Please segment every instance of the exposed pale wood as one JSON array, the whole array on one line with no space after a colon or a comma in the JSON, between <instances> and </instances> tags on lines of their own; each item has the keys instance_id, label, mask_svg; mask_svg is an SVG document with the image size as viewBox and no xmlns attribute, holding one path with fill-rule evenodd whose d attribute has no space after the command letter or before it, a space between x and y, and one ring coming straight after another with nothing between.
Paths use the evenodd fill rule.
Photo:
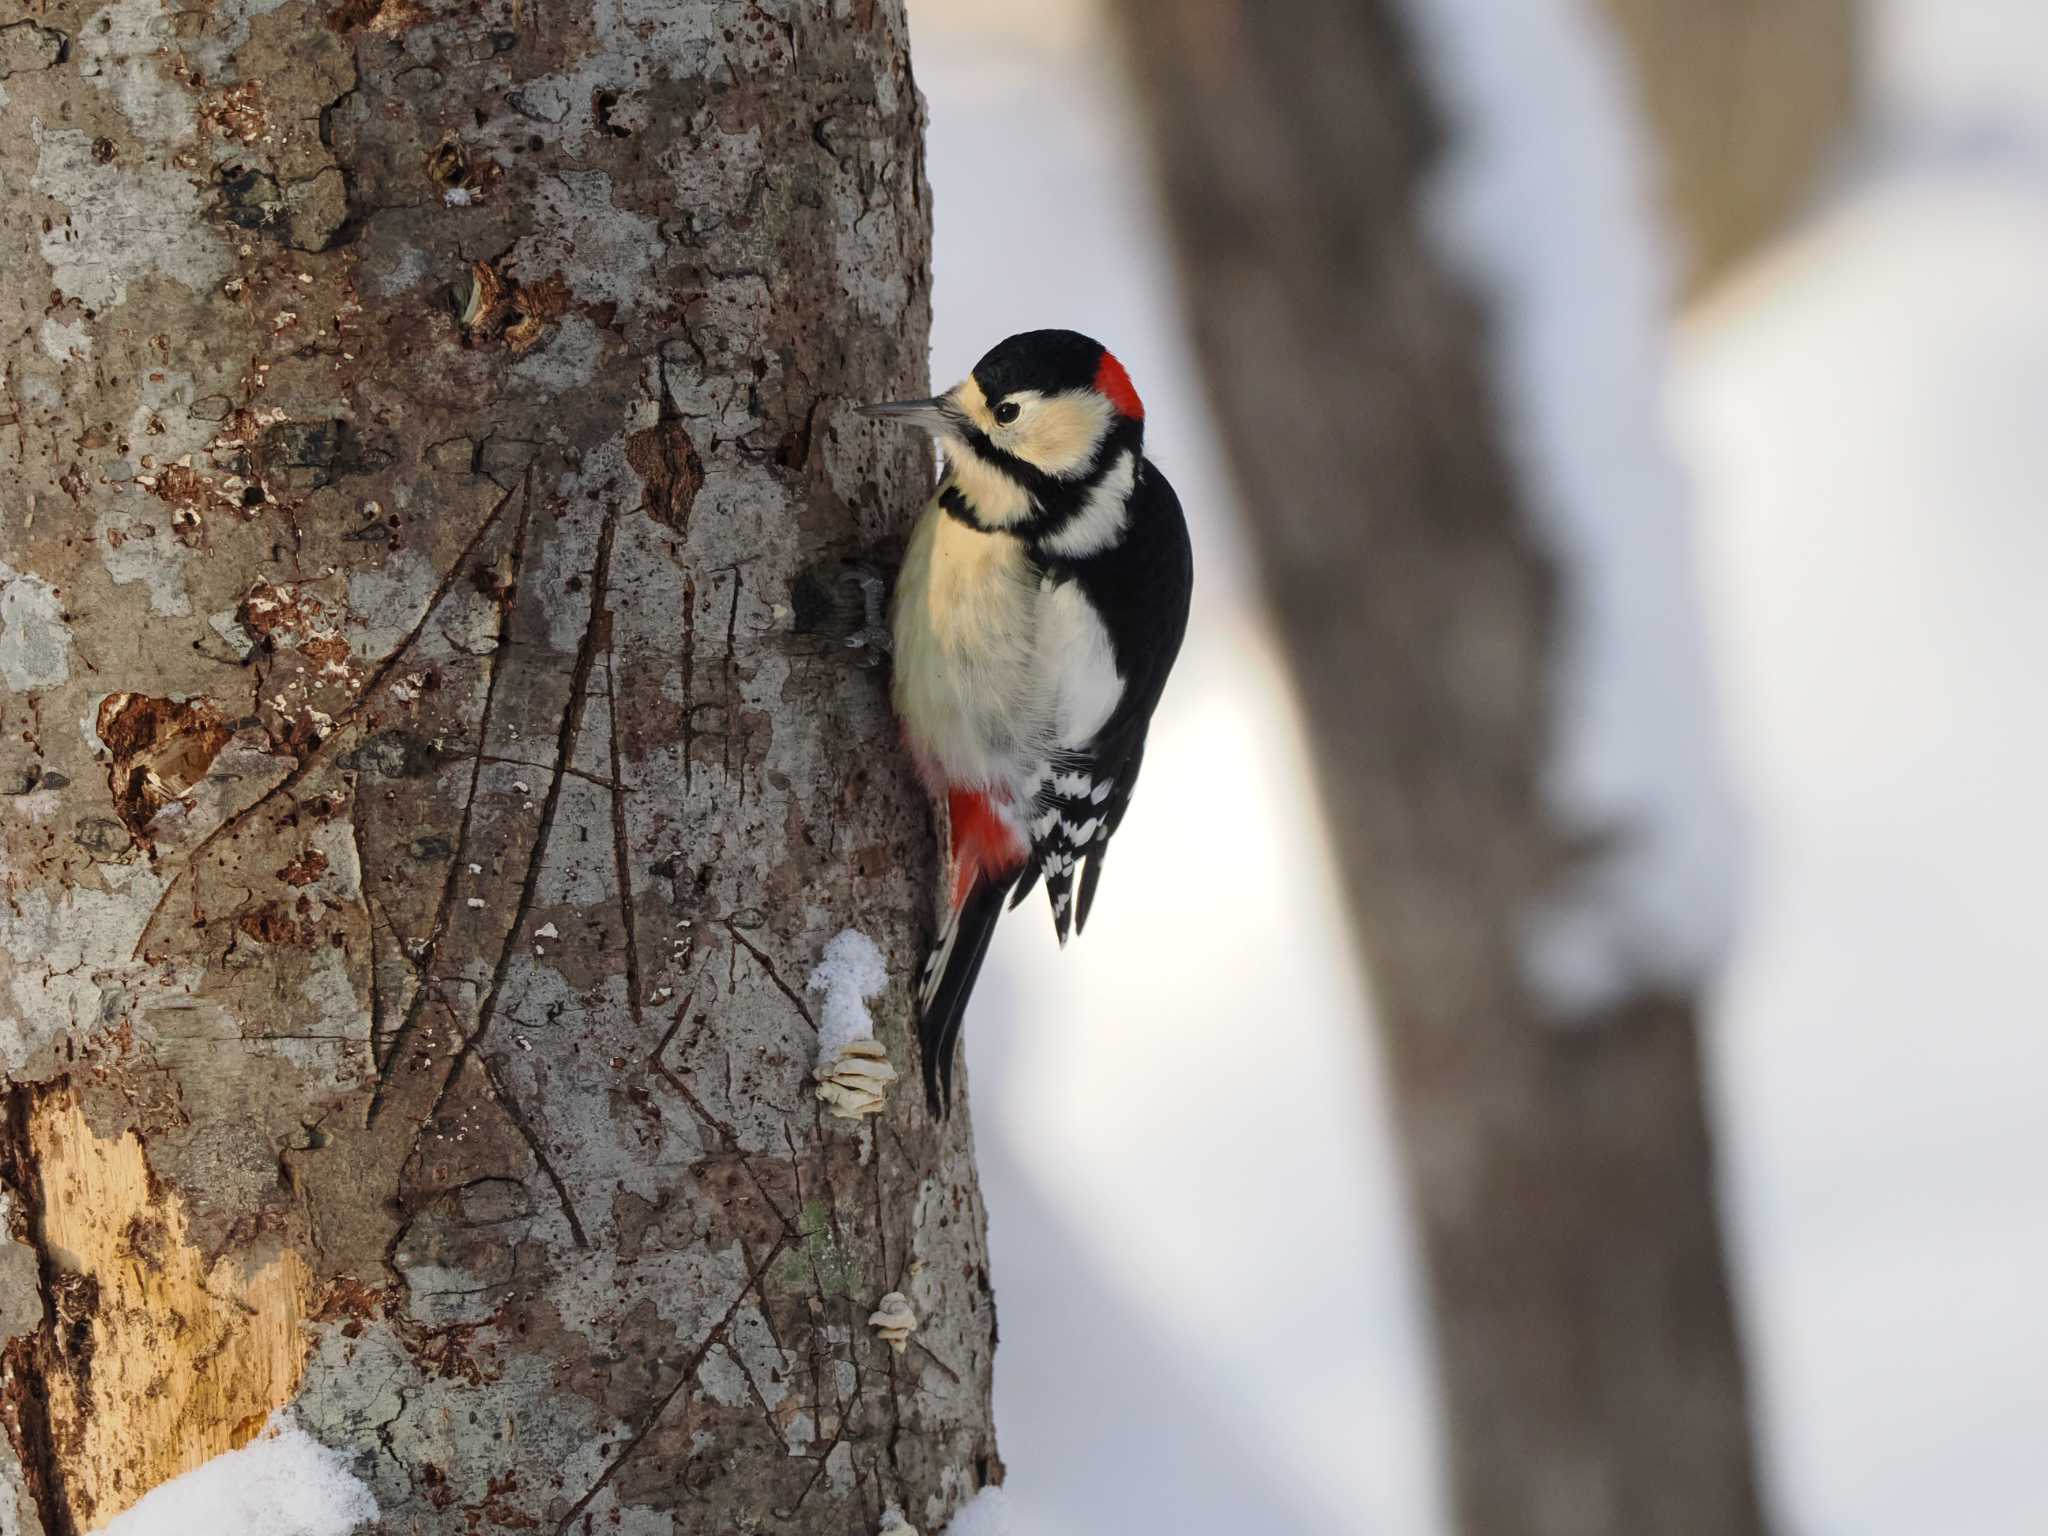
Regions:
<instances>
[{"instance_id":1,"label":"exposed pale wood","mask_svg":"<svg viewBox=\"0 0 2048 1536\"><path fill-rule=\"evenodd\" d=\"M42 1180L41 1233L58 1314L56 1369L47 1375L55 1436L68 1464L64 1490L80 1529L108 1520L156 1485L246 1442L298 1389L309 1341L301 1326L308 1313L311 1276L298 1252L284 1247L265 1261L258 1243L210 1264L191 1242L182 1199L152 1179L140 1139L130 1130L108 1139L95 1134L73 1095L59 1091L38 1103L28 1130Z\"/></svg>"}]
</instances>

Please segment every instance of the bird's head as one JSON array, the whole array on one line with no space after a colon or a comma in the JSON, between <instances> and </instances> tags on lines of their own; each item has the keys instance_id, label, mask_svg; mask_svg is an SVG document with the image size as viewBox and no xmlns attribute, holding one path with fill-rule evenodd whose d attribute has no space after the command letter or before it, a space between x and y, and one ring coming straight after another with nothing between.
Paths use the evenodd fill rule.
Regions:
<instances>
[{"instance_id":1,"label":"bird's head","mask_svg":"<svg viewBox=\"0 0 2048 1536\"><path fill-rule=\"evenodd\" d=\"M867 416L905 421L930 433L942 448L955 475L980 482L997 475L1015 491L976 498L985 515L1000 525L1053 516L1128 455L1136 456L1142 436L1144 408L1121 363L1102 344L1070 330L1039 330L1012 335L985 354L965 380L935 398L862 407Z\"/></svg>"}]
</instances>

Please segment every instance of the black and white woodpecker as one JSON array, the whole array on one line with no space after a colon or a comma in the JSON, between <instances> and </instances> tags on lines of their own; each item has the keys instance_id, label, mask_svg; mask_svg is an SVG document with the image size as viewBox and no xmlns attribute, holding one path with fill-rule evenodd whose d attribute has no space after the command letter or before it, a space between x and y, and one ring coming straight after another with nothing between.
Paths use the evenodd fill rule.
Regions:
<instances>
[{"instance_id":1,"label":"black and white woodpecker","mask_svg":"<svg viewBox=\"0 0 2048 1536\"><path fill-rule=\"evenodd\" d=\"M942 449L945 473L912 533L894 595L894 703L921 778L948 809L950 851L946 914L920 985L920 1034L927 1099L935 1114L950 1108L954 1054L965 1009L1007 894L1015 907L1042 876L1060 943L1085 924L1108 845L1130 803L1149 725L1184 637L1191 591L1191 548L1181 506L1162 474L1143 454L1144 408L1123 366L1099 343L1071 331L1039 330L1009 337L986 354L963 382L936 398L865 407L867 415L902 420L929 432Z\"/></svg>"}]
</instances>

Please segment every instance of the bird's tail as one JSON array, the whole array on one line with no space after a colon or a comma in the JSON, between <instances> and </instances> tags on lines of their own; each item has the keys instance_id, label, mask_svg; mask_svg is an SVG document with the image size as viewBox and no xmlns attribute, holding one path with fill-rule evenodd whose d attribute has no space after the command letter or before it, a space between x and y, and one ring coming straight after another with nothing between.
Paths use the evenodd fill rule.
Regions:
<instances>
[{"instance_id":1,"label":"bird's tail","mask_svg":"<svg viewBox=\"0 0 2048 1536\"><path fill-rule=\"evenodd\" d=\"M927 1102L936 1117L950 1112L955 1053L968 1001L985 957L1005 898L1024 866L1029 847L1005 811L1007 807L979 791L954 790L948 794L952 875L948 915L921 979L919 1028Z\"/></svg>"}]
</instances>

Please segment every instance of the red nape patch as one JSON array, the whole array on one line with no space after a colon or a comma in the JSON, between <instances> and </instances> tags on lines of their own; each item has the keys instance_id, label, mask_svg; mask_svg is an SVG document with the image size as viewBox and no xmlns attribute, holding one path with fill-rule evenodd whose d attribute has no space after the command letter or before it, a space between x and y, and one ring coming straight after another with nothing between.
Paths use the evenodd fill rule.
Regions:
<instances>
[{"instance_id":1,"label":"red nape patch","mask_svg":"<svg viewBox=\"0 0 2048 1536\"><path fill-rule=\"evenodd\" d=\"M964 903L979 874L1004 875L1022 863L1029 852L1022 838L1003 818L999 804L981 790L949 789L948 802L953 874L950 906L956 911Z\"/></svg>"},{"instance_id":2,"label":"red nape patch","mask_svg":"<svg viewBox=\"0 0 2048 1536\"><path fill-rule=\"evenodd\" d=\"M1102 354L1095 380L1095 388L1126 418L1143 421L1144 408L1125 368L1113 354L1106 350Z\"/></svg>"}]
</instances>

